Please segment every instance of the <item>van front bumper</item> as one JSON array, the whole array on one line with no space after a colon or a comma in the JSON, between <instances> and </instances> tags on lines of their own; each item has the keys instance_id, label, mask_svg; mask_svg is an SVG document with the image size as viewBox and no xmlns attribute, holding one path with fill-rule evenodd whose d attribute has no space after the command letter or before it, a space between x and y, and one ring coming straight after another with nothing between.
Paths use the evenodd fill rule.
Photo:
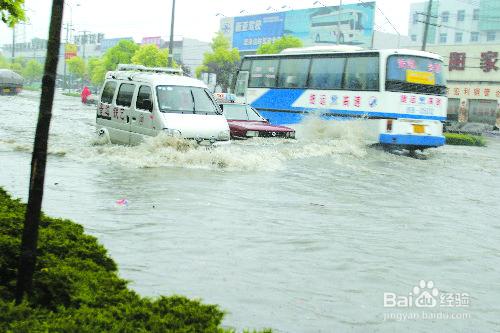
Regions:
<instances>
[{"instance_id":1,"label":"van front bumper","mask_svg":"<svg viewBox=\"0 0 500 333\"><path fill-rule=\"evenodd\" d=\"M380 134L379 141L381 144L402 146L404 147L420 149L421 148L426 148L443 146L445 143L445 136L414 135L389 134Z\"/></svg>"}]
</instances>

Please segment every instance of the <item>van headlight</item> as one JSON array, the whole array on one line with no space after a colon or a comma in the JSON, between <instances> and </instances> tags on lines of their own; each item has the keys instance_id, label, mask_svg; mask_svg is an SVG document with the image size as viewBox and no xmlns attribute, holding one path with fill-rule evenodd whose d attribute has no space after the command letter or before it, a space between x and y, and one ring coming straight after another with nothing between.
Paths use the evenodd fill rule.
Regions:
<instances>
[{"instance_id":1,"label":"van headlight","mask_svg":"<svg viewBox=\"0 0 500 333\"><path fill-rule=\"evenodd\" d=\"M247 137L257 137L259 136L259 132L257 131L247 131L246 134Z\"/></svg>"},{"instance_id":2,"label":"van headlight","mask_svg":"<svg viewBox=\"0 0 500 333\"><path fill-rule=\"evenodd\" d=\"M172 129L164 128L163 130L166 135L173 137L181 137L182 135L181 131L180 131L176 129Z\"/></svg>"},{"instance_id":3,"label":"van headlight","mask_svg":"<svg viewBox=\"0 0 500 333\"><path fill-rule=\"evenodd\" d=\"M225 141L230 140L230 132L226 130L224 131L219 132L217 139L220 141Z\"/></svg>"}]
</instances>

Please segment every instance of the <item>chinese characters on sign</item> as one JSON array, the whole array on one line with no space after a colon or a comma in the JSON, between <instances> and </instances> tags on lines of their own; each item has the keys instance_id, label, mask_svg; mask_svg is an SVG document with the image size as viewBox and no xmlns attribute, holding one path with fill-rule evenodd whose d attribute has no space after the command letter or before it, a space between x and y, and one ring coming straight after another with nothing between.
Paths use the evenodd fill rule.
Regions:
<instances>
[{"instance_id":1,"label":"chinese characters on sign","mask_svg":"<svg viewBox=\"0 0 500 333\"><path fill-rule=\"evenodd\" d=\"M243 43L244 43L245 46L249 46L254 45L259 46L262 44L270 43L275 41L281 37L274 36L276 37L255 38L245 38Z\"/></svg>"},{"instance_id":2,"label":"chinese characters on sign","mask_svg":"<svg viewBox=\"0 0 500 333\"><path fill-rule=\"evenodd\" d=\"M493 97L500 98L500 89L496 89L492 87L479 87L452 87L448 88L449 90L448 94L450 97L454 96L458 97L462 96L467 97L489 97L489 98Z\"/></svg>"},{"instance_id":3,"label":"chinese characters on sign","mask_svg":"<svg viewBox=\"0 0 500 333\"><path fill-rule=\"evenodd\" d=\"M493 70L497 72L498 68L496 64L498 60L498 52L488 51L486 52L482 52L480 56L480 64L479 66L485 73ZM461 70L461 71L465 70L466 66L466 52L450 52L449 59L449 71L457 70Z\"/></svg>"},{"instance_id":4,"label":"chinese characters on sign","mask_svg":"<svg viewBox=\"0 0 500 333\"><path fill-rule=\"evenodd\" d=\"M449 71L456 70L464 70L465 68L466 53L455 52L451 52L449 58Z\"/></svg>"},{"instance_id":5,"label":"chinese characters on sign","mask_svg":"<svg viewBox=\"0 0 500 333\"><path fill-rule=\"evenodd\" d=\"M260 31L262 26L262 20L252 20L250 21L244 21L236 23L235 28L235 32L254 31Z\"/></svg>"},{"instance_id":6,"label":"chinese characters on sign","mask_svg":"<svg viewBox=\"0 0 500 333\"><path fill-rule=\"evenodd\" d=\"M497 52L487 51L489 52L485 52L481 53L481 57L480 66L482 70L483 68L483 72L489 72L492 70L498 71L498 67L496 65L498 54L498 52Z\"/></svg>"},{"instance_id":7,"label":"chinese characters on sign","mask_svg":"<svg viewBox=\"0 0 500 333\"><path fill-rule=\"evenodd\" d=\"M322 108L337 108L340 106L346 108L357 110L364 108L374 109L378 105L377 97L373 96L368 98L357 95L347 95L329 94L314 92L312 92L307 95L307 101L305 98L304 101L309 107Z\"/></svg>"}]
</instances>

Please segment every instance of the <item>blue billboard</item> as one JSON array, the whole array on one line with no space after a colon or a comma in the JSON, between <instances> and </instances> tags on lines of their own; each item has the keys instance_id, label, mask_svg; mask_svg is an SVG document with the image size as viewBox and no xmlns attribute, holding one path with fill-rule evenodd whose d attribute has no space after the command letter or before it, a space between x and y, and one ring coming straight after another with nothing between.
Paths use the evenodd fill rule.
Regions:
<instances>
[{"instance_id":1,"label":"blue billboard","mask_svg":"<svg viewBox=\"0 0 500 333\"><path fill-rule=\"evenodd\" d=\"M364 47L370 46L373 32L375 6L375 2L366 2L357 4L349 4L341 6L332 6L256 15L221 19L221 30L232 42L232 46L237 48L241 51L254 51L261 45L275 40L285 35L294 36L302 40L304 46L338 44L358 45Z\"/></svg>"},{"instance_id":2,"label":"blue billboard","mask_svg":"<svg viewBox=\"0 0 500 333\"><path fill-rule=\"evenodd\" d=\"M250 16L238 17L234 18L233 36L232 43L233 41L233 46L243 51L248 50L255 50L262 44L273 41L281 37L283 34L285 19L285 13L275 13L271 14L267 14Z\"/></svg>"}]
</instances>

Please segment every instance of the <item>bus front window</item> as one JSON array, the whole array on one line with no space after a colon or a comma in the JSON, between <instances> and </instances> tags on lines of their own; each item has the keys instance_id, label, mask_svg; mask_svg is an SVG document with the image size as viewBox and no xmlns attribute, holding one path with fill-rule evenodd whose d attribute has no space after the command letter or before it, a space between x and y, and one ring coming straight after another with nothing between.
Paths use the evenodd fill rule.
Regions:
<instances>
[{"instance_id":1,"label":"bus front window","mask_svg":"<svg viewBox=\"0 0 500 333\"><path fill-rule=\"evenodd\" d=\"M387 62L386 91L435 94L438 95L446 95L446 84L443 73L443 64L441 60L419 56L399 55L393 55L388 58Z\"/></svg>"}]
</instances>

